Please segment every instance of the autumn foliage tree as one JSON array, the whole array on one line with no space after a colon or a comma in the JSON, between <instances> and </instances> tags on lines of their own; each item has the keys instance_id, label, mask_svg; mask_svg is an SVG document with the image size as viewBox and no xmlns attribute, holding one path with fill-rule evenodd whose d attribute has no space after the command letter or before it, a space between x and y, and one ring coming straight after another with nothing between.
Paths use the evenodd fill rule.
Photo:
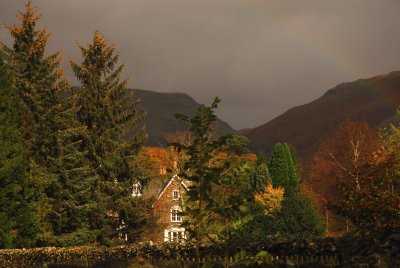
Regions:
<instances>
[{"instance_id":1,"label":"autumn foliage tree","mask_svg":"<svg viewBox=\"0 0 400 268\"><path fill-rule=\"evenodd\" d=\"M340 198L330 206L333 211L349 220L352 224L354 233L363 237L374 239L384 238L393 233L400 231L400 144L400 130L399 126L391 125L389 131L384 131L380 145L374 151L370 153L365 161L357 167L357 173L347 173L343 179L338 182L340 189Z\"/></svg>"},{"instance_id":2,"label":"autumn foliage tree","mask_svg":"<svg viewBox=\"0 0 400 268\"><path fill-rule=\"evenodd\" d=\"M274 188L273 187L271 183L267 183L269 184L266 184L264 190L256 193L255 196L255 201L261 204L262 209L263 207L264 213L265 215L270 216L281 209L283 198L284 200L284 190L282 187Z\"/></svg>"},{"instance_id":3,"label":"autumn foliage tree","mask_svg":"<svg viewBox=\"0 0 400 268\"><path fill-rule=\"evenodd\" d=\"M339 227L333 225L338 223L338 219L335 219L335 223L330 221L332 217L331 212L328 208L328 204L332 204L341 200L342 196L341 182L349 182L356 188L360 188L360 177L362 169L369 160L373 152L377 149L379 138L376 132L370 128L366 122L358 122L346 121L340 125L334 134L321 142L317 151L314 155L310 170L308 174L310 184L315 192L321 196L324 209L326 226L329 231L335 231Z\"/></svg>"}]
</instances>

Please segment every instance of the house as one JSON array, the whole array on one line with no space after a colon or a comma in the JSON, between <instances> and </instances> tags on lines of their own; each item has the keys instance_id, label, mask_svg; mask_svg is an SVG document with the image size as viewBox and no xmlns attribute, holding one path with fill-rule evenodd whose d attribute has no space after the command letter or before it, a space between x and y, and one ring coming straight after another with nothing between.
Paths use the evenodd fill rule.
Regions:
<instances>
[{"instance_id":1,"label":"house","mask_svg":"<svg viewBox=\"0 0 400 268\"><path fill-rule=\"evenodd\" d=\"M182 212L184 198L182 198L188 190L189 182L181 178L176 174L171 177L167 173L167 169L171 170L175 173L178 169L177 161L179 157L175 151L157 147L146 147L141 152L143 158L148 159L146 163L153 162L152 167L154 171L152 179L142 195L141 185L137 184L133 185L132 196L146 198L151 198L156 197L152 207L153 213L158 219L157 225L146 237L150 240L157 243L168 242L179 242L184 241L187 237L187 233L182 226L183 218L180 213ZM256 155L250 153L240 155L241 159L252 161L256 161Z\"/></svg>"},{"instance_id":2,"label":"house","mask_svg":"<svg viewBox=\"0 0 400 268\"><path fill-rule=\"evenodd\" d=\"M183 196L188 190L187 182L181 179L178 175L174 175L171 179L168 180L162 188L159 193L156 197L156 201L153 205L153 214L159 217L158 224L162 227L163 231L156 234L154 238L155 242L183 242L186 238L186 234L185 229L181 226L183 219L181 215L183 204Z\"/></svg>"}]
</instances>

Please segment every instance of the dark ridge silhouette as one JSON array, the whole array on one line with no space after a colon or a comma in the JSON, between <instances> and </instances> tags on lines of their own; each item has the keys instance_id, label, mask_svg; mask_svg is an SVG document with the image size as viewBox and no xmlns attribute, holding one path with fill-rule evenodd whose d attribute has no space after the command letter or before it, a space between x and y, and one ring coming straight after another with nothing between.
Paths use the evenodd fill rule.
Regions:
<instances>
[{"instance_id":1,"label":"dark ridge silhouette","mask_svg":"<svg viewBox=\"0 0 400 268\"><path fill-rule=\"evenodd\" d=\"M274 145L278 142L287 142L293 145L295 151L303 162L307 162L310 158L321 140L328 135L342 122L346 120L361 121L365 121L369 123L372 128L379 128L386 124L395 118L396 110L400 103L400 72L396 71L388 74L341 84L332 89L328 90L325 94L316 100L304 105L298 106L291 109L267 123L258 127L252 129L248 129L242 132L251 140L250 148L256 152L261 151L267 155L271 153Z\"/></svg>"},{"instance_id":2,"label":"dark ridge silhouette","mask_svg":"<svg viewBox=\"0 0 400 268\"><path fill-rule=\"evenodd\" d=\"M146 112L145 124L149 136L148 138L147 145L154 146L166 145L166 141L164 135L168 132L173 132L187 130L188 126L187 124L175 118L175 114L178 113L184 114L190 116L194 115L195 112L200 104L188 95L183 93L164 93L147 90L133 89L135 96L141 99L140 108L141 110ZM217 136L223 135L236 132L236 131L225 122L218 119L216 122L215 130Z\"/></svg>"}]
</instances>

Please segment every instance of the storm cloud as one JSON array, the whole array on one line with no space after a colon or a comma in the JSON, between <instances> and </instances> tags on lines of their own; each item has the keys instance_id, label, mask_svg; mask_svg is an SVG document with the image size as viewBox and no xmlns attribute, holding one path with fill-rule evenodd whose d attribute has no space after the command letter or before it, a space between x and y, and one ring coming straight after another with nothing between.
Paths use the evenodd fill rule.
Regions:
<instances>
[{"instance_id":1,"label":"storm cloud","mask_svg":"<svg viewBox=\"0 0 400 268\"><path fill-rule=\"evenodd\" d=\"M133 78L130 87L165 92L185 92L201 103L209 104L215 95L223 99L217 114L236 129L256 126L266 122L293 106L303 104L318 97L338 83L381 74L400 69L400 1L394 0L197 0L32 0L43 16L40 25L45 26L52 33L48 47L49 52L60 50L64 54L66 75L72 83L76 84L68 65L68 60L80 61L79 51L76 46L77 42L84 44L90 40L95 30L99 30L121 51L121 61L126 64L124 76ZM16 12L23 9L24 1L0 0L0 23L16 23ZM3 26L0 30L1 41L11 45L11 39Z\"/></svg>"}]
</instances>

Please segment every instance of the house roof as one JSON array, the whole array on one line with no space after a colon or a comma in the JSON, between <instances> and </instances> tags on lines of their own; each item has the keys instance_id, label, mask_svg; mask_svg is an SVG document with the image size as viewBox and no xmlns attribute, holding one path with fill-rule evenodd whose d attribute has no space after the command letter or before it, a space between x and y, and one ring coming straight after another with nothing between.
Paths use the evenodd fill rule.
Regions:
<instances>
[{"instance_id":1,"label":"house roof","mask_svg":"<svg viewBox=\"0 0 400 268\"><path fill-rule=\"evenodd\" d=\"M176 174L172 176L170 180L167 181L161 189L159 193L156 197L156 201L162 196L165 191L171 184L174 180L180 180L180 186L181 184L186 191L188 191L189 190L186 184L183 179L182 179Z\"/></svg>"}]
</instances>

